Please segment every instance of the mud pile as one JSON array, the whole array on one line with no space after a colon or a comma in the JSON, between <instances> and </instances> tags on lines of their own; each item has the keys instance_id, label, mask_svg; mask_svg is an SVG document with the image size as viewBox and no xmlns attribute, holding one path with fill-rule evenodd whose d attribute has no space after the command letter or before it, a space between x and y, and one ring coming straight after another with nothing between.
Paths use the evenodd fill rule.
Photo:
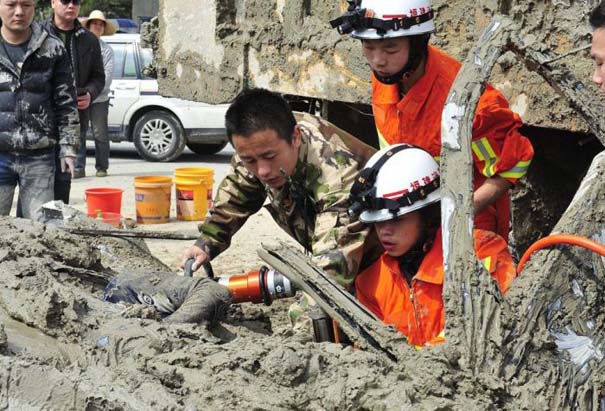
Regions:
<instances>
[{"instance_id":1,"label":"mud pile","mask_svg":"<svg viewBox=\"0 0 605 411\"><path fill-rule=\"evenodd\" d=\"M0 222L0 409L168 410L202 410L237 409L272 410L339 410L464 409L471 410L500 409L521 410L550 409L557 394L549 383L568 380L563 371L574 372L574 366L559 355L551 337L538 324L534 335L531 328L516 331L518 337L530 336L531 341L523 340L526 354L515 357L518 368L512 377L490 372L472 372L461 361L459 344L448 343L430 350L418 350L402 345L398 363L380 355L334 344L311 343L309 333L293 331L285 319L289 300L282 300L270 307L248 305L232 306L225 321L210 329L193 324L166 324L153 320L121 317L122 306L101 302L102 288L112 276L125 270L166 271L166 267L147 253L143 244L117 239L103 239L74 236L52 225L33 224L25 220L2 218ZM594 332L603 329L602 298L605 281L596 281L593 266L598 260L585 259L583 264L574 265L575 255L570 255L569 274L589 279L581 285L584 298L576 297L574 306L592 320ZM510 326L531 309L530 297L549 284L563 297L569 293L541 271L539 255L520 283L524 288L520 291L511 290L512 304L507 305ZM570 317L559 314L560 326L564 326ZM543 311L536 311L537 323L544 322ZM547 257L552 261L562 253L556 252ZM221 265L214 269L221 275Z\"/></svg>"},{"instance_id":2,"label":"mud pile","mask_svg":"<svg viewBox=\"0 0 605 411\"><path fill-rule=\"evenodd\" d=\"M479 410L493 401L473 384L461 388L447 361L437 365L408 367L396 365L378 355L329 344L313 344L306 333L294 334L283 320L288 302L270 307L250 306L233 307L225 322L210 330L192 324L170 325L151 320L124 318L119 313L124 307L101 302L103 283L116 268L107 257L120 247L120 254L130 254L129 266L160 270L162 266L150 267L150 257L126 242L99 251L99 241L70 235L58 228L5 217L0 220L0 321L7 337L0 333L0 407L12 409L32 408L41 409L268 409L388 409L406 404L424 404L427 408L475 402ZM398 385L406 390L394 390Z\"/></svg>"}]
</instances>

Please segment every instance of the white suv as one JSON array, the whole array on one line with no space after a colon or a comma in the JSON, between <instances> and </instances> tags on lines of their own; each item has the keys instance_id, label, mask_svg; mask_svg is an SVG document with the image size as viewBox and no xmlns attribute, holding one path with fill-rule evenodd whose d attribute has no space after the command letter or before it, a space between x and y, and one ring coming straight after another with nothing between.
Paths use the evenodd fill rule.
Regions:
<instances>
[{"instance_id":1,"label":"white suv","mask_svg":"<svg viewBox=\"0 0 605 411\"><path fill-rule=\"evenodd\" d=\"M151 49L140 48L140 34L116 34L101 38L113 48L115 58L114 75L111 87L108 121L109 134L111 141L133 141L139 155L148 161L171 161L176 159L183 151L186 146L196 153L205 155L214 154L223 149L227 143L224 125L224 118L228 104L214 105L163 97L158 92L158 85L156 80L145 75L142 70L151 64L153 58Z\"/></svg>"}]
</instances>

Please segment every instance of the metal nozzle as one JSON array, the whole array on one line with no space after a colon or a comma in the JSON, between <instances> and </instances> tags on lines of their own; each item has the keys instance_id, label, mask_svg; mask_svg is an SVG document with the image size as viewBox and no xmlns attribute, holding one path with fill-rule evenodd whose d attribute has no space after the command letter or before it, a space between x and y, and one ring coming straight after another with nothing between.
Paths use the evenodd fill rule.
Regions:
<instances>
[{"instance_id":1,"label":"metal nozzle","mask_svg":"<svg viewBox=\"0 0 605 411\"><path fill-rule=\"evenodd\" d=\"M253 303L263 303L269 306L275 300L294 296L296 292L295 288L288 278L275 270L262 266L259 271L250 272L246 274L228 277L219 277L218 282L228 288L232 294L234 303L252 302Z\"/></svg>"}]
</instances>

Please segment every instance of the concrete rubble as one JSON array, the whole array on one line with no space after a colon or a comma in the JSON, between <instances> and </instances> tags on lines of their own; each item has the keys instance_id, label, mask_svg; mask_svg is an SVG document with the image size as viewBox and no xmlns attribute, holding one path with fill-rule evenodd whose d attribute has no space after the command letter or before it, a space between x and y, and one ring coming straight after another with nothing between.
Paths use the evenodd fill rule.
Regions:
<instances>
[{"instance_id":1,"label":"concrete rubble","mask_svg":"<svg viewBox=\"0 0 605 411\"><path fill-rule=\"evenodd\" d=\"M150 253L143 240L76 236L61 229L60 225L93 229L101 224L68 207L59 207L60 214L49 214L47 224L0 216L0 410L212 410L235 409L270 410L487 410L605 410L605 259L584 249L564 246L537 252L503 299L496 295L480 269L458 275L471 286L468 294L446 282L444 293L448 318L445 343L434 348L418 350L399 341L394 359L378 353L335 344L312 342L309 332L292 329L285 316L291 300L280 300L269 306L244 304L230 307L225 320L210 328L197 324L168 324L152 318L135 318L122 316L125 306L106 303L101 298L104 285L120 272L141 272L177 275ZM178 14L166 0L161 2L161 18L168 24L185 11L192 17L159 33L161 63L156 67L163 89L179 97L216 102L230 100L242 86L265 86L288 93L333 98L353 102L368 96L366 67L352 50L357 44L325 29L325 23L343 10L340 4L321 7L318 1L297 2L273 0L181 2ZM520 25L524 41L563 53L589 42L589 28L570 23L579 15L585 15L597 1L580 2L554 1L550 7L532 2L481 0L458 8L444 1L435 1L440 33L435 42L458 57L467 54L477 35L466 28L483 29L495 13L506 12ZM586 123L537 74L529 72L508 54L498 59L493 80L532 125L587 132ZM595 157L574 198L553 232L579 234L605 243L605 151ZM204 15L201 26L217 39L215 44L195 43L207 33L195 33L187 23L196 19L200 11L215 10ZM259 224L258 239L272 238L274 226ZM219 262L214 268L218 275L230 274L232 262ZM571 66L577 76L585 79L588 66L581 62ZM345 74L331 78L330 66ZM251 255L255 249L241 249L241 255ZM460 233L461 223L452 227Z\"/></svg>"},{"instance_id":2,"label":"concrete rubble","mask_svg":"<svg viewBox=\"0 0 605 411\"><path fill-rule=\"evenodd\" d=\"M156 56L160 88L164 94L213 103L228 102L244 87L264 87L287 94L354 103L369 103L370 95L369 70L362 56L359 41L340 35L330 27L329 21L341 15L347 6L346 1L251 0L241 1L207 0L174 2L161 0L158 27L156 34ZM434 0L432 5L436 13L437 32L431 42L458 59L463 59L495 14L507 14L523 28L522 36L528 45L537 45L558 55L571 54L561 59L577 78L588 78L592 68L590 60L585 57L588 52L575 50L590 44L590 28L584 18L597 4L598 0L539 2L520 0L489 0L449 2L445 0ZM509 53L500 59L491 81L508 99L514 111L520 114L526 123L533 126L574 131L587 131L586 125L557 93L536 74L529 71Z\"/></svg>"},{"instance_id":3,"label":"concrete rubble","mask_svg":"<svg viewBox=\"0 0 605 411\"><path fill-rule=\"evenodd\" d=\"M600 409L605 328L603 305L605 267L603 260L582 249L563 248L538 253L501 303L501 325L505 338L488 340L501 355L483 369L473 369L463 360L464 344L454 339L433 349L419 351L402 343L396 363L381 354L328 343L314 344L307 332L293 332L284 317L290 300L281 300L269 307L244 304L231 308L225 321L210 330L196 324L166 324L152 319L124 318L120 314L124 307L101 302L102 286L114 275L125 270L164 272L166 267L146 252L144 243L108 238L78 237L55 227L7 217L0 220L0 409L178 410L235 409L281 410L384 410L417 409L520 410L551 409ZM605 171L603 155L596 158L583 187L559 225L589 236L604 236L605 203L602 183ZM95 223L77 214L65 211L71 225L87 227ZM221 275L220 264L214 268Z\"/></svg>"}]
</instances>

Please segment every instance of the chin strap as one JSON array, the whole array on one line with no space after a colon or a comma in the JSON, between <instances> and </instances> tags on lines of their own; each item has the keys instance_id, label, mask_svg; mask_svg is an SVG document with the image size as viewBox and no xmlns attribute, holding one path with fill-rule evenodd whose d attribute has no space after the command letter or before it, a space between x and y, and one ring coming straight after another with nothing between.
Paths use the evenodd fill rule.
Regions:
<instances>
[{"instance_id":1,"label":"chin strap","mask_svg":"<svg viewBox=\"0 0 605 411\"><path fill-rule=\"evenodd\" d=\"M363 211L371 208L371 203L376 197L376 189L374 186L378 172L387 160L400 151L416 147L408 144L403 144L392 147L387 151L370 167L366 167L360 171L350 190L350 194L349 198L350 206L347 213L351 216L357 216Z\"/></svg>"},{"instance_id":2,"label":"chin strap","mask_svg":"<svg viewBox=\"0 0 605 411\"><path fill-rule=\"evenodd\" d=\"M349 216L357 216L362 212L368 210L376 210L387 209L395 216L400 208L410 206L419 201L426 199L428 195L437 190L440 186L440 180L438 176L427 184L416 189L395 199L381 197L377 197L375 184L378 173L383 164L395 154L403 150L416 147L412 145L402 144L390 148L370 167L361 170L357 178L351 187L349 200L351 205L348 210Z\"/></svg>"},{"instance_id":3,"label":"chin strap","mask_svg":"<svg viewBox=\"0 0 605 411\"><path fill-rule=\"evenodd\" d=\"M386 76L380 76L377 72L373 71L374 77L381 83L388 85L398 84L406 75L406 73L408 77L412 72L409 71L408 63L403 69L396 73L392 75Z\"/></svg>"},{"instance_id":4,"label":"chin strap","mask_svg":"<svg viewBox=\"0 0 605 411\"><path fill-rule=\"evenodd\" d=\"M428 42L430 38L430 34L423 34L409 37L410 43L410 48L409 46L410 53L407 64L398 72L392 75L386 76L381 76L374 71L373 73L376 79L380 82L387 85L391 85L399 83L401 80L410 76L417 70L421 63L428 55Z\"/></svg>"}]
</instances>

